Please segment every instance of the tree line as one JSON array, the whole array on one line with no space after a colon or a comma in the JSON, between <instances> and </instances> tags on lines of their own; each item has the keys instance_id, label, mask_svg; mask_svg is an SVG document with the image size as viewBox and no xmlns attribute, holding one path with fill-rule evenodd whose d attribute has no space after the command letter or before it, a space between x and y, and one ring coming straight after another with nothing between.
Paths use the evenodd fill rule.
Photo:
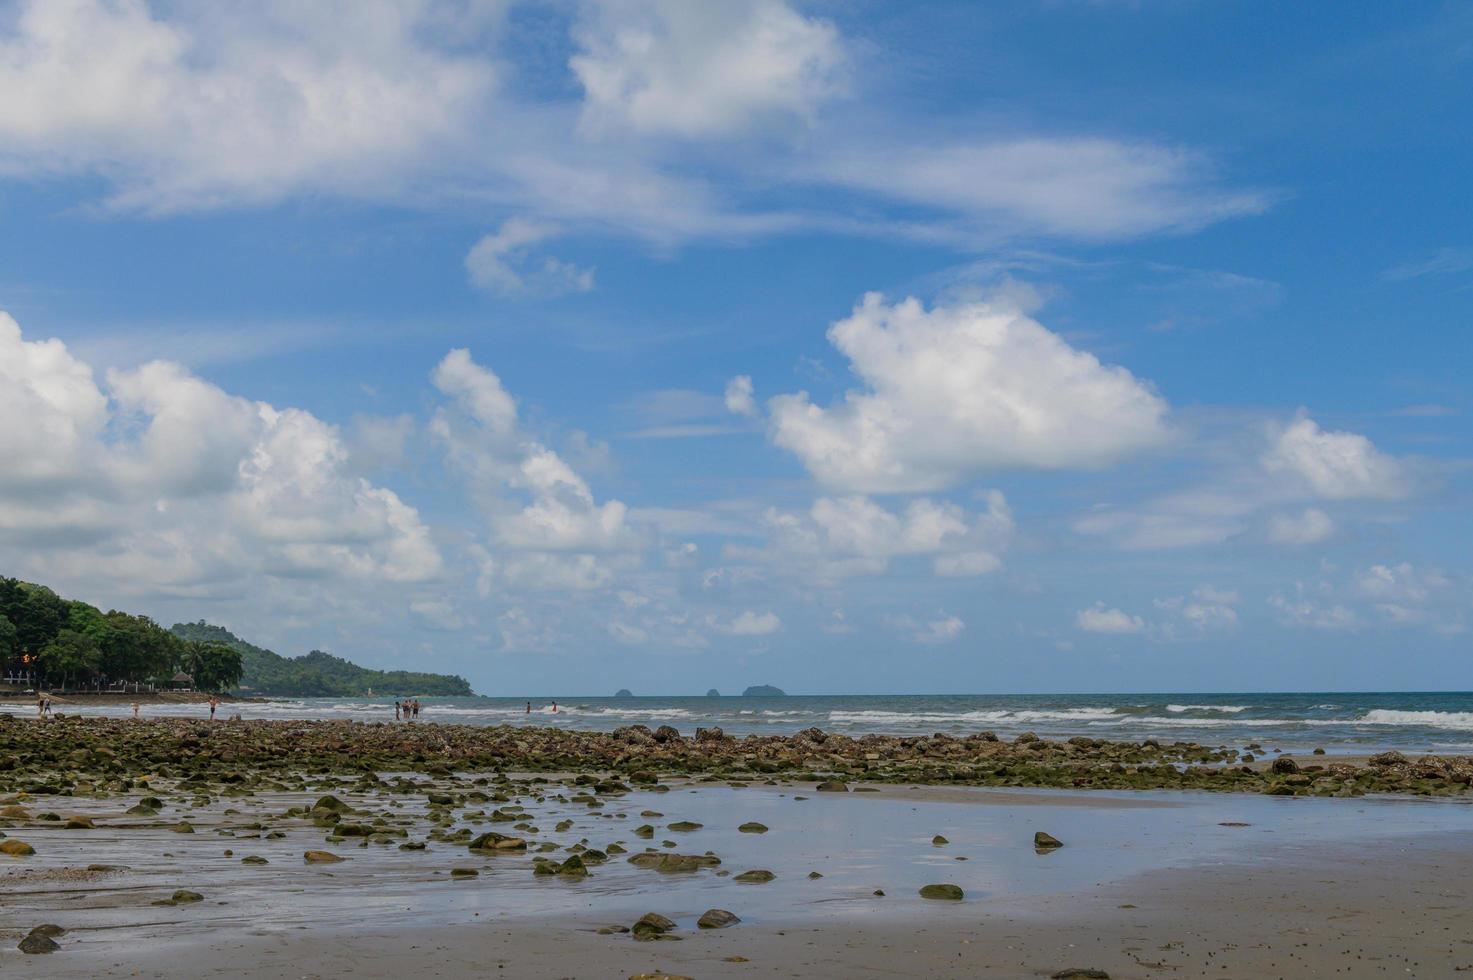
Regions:
<instances>
[{"instance_id":1,"label":"tree line","mask_svg":"<svg viewBox=\"0 0 1473 980\"><path fill-rule=\"evenodd\" d=\"M223 691L238 685L242 674L241 654L224 643L179 638L147 617L111 610L105 613L82 601L64 599L47 587L0 576L0 658L12 673L30 674L37 683L63 687L94 686L107 687L119 682L130 684L167 684L176 672L189 673L197 690Z\"/></svg>"}]
</instances>

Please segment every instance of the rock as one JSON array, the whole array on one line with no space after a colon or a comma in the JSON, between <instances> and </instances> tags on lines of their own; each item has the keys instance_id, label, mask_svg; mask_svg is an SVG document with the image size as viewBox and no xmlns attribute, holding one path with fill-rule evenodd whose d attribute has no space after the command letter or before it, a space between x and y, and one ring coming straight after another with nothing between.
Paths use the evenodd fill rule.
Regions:
<instances>
[{"instance_id":1,"label":"rock","mask_svg":"<svg viewBox=\"0 0 1473 980\"><path fill-rule=\"evenodd\" d=\"M692 980L692 978L687 976L662 973L641 973L630 976L629 980Z\"/></svg>"},{"instance_id":2,"label":"rock","mask_svg":"<svg viewBox=\"0 0 1473 980\"><path fill-rule=\"evenodd\" d=\"M672 931L676 928L676 924L671 920L657 913L650 912L644 915L633 925L631 931L635 940L648 940L656 938Z\"/></svg>"},{"instance_id":3,"label":"rock","mask_svg":"<svg viewBox=\"0 0 1473 980\"><path fill-rule=\"evenodd\" d=\"M1038 735L1030 731L1019 734L1014 740L1015 744L1022 744L1035 743L1040 740Z\"/></svg>"},{"instance_id":4,"label":"rock","mask_svg":"<svg viewBox=\"0 0 1473 980\"><path fill-rule=\"evenodd\" d=\"M8 838L0 841L0 853L12 856L30 856L35 854L35 850L30 844L15 838Z\"/></svg>"},{"instance_id":5,"label":"rock","mask_svg":"<svg viewBox=\"0 0 1473 980\"><path fill-rule=\"evenodd\" d=\"M1051 974L1051 980L1110 980L1109 974L1103 970L1092 968L1068 968Z\"/></svg>"},{"instance_id":6,"label":"rock","mask_svg":"<svg viewBox=\"0 0 1473 980\"><path fill-rule=\"evenodd\" d=\"M810 871L807 877L811 880L815 880L824 877L820 872L814 871Z\"/></svg>"},{"instance_id":7,"label":"rock","mask_svg":"<svg viewBox=\"0 0 1473 980\"><path fill-rule=\"evenodd\" d=\"M493 852L526 851L527 845L525 839L512 837L493 832L488 832L478 836L468 843L468 848L473 851L489 851Z\"/></svg>"},{"instance_id":8,"label":"rock","mask_svg":"<svg viewBox=\"0 0 1473 980\"><path fill-rule=\"evenodd\" d=\"M953 884L931 884L922 887L919 891L920 896L925 899L940 900L951 900L955 901L962 900L965 892L958 886Z\"/></svg>"},{"instance_id":9,"label":"rock","mask_svg":"<svg viewBox=\"0 0 1473 980\"><path fill-rule=\"evenodd\" d=\"M1045 832L1040 831L1035 833L1033 843L1035 848L1047 850L1062 847L1063 843L1051 835Z\"/></svg>"},{"instance_id":10,"label":"rock","mask_svg":"<svg viewBox=\"0 0 1473 980\"><path fill-rule=\"evenodd\" d=\"M701 868L719 866L721 860L713 855L684 855L669 853L644 852L630 856L628 863L640 868L654 870L667 873L696 871Z\"/></svg>"},{"instance_id":11,"label":"rock","mask_svg":"<svg viewBox=\"0 0 1473 980\"><path fill-rule=\"evenodd\" d=\"M616 698L631 698L635 696L633 694L628 688L620 688L613 696Z\"/></svg>"},{"instance_id":12,"label":"rock","mask_svg":"<svg viewBox=\"0 0 1473 980\"><path fill-rule=\"evenodd\" d=\"M743 693L742 697L785 697L786 693L782 690L774 686L768 685L754 685L746 688Z\"/></svg>"},{"instance_id":13,"label":"rock","mask_svg":"<svg viewBox=\"0 0 1473 980\"><path fill-rule=\"evenodd\" d=\"M202 901L204 896L197 892L185 889L179 889L174 892L170 900L174 904L187 904Z\"/></svg>"},{"instance_id":14,"label":"rock","mask_svg":"<svg viewBox=\"0 0 1473 980\"><path fill-rule=\"evenodd\" d=\"M457 867L451 869L450 874L452 879L467 879L479 876L479 869L466 867Z\"/></svg>"},{"instance_id":15,"label":"rock","mask_svg":"<svg viewBox=\"0 0 1473 980\"><path fill-rule=\"evenodd\" d=\"M632 833L638 837L649 839L653 837L655 829L652 825L645 824L633 830Z\"/></svg>"},{"instance_id":16,"label":"rock","mask_svg":"<svg viewBox=\"0 0 1473 980\"><path fill-rule=\"evenodd\" d=\"M697 727L694 738L698 743L721 742L727 738L723 730L718 726L712 726L711 728Z\"/></svg>"},{"instance_id":17,"label":"rock","mask_svg":"<svg viewBox=\"0 0 1473 980\"><path fill-rule=\"evenodd\" d=\"M817 744L822 744L828 740L828 734L816 727L811 727L800 731L793 737L796 739L802 739Z\"/></svg>"},{"instance_id":18,"label":"rock","mask_svg":"<svg viewBox=\"0 0 1473 980\"><path fill-rule=\"evenodd\" d=\"M679 832L691 832L703 828L702 824L690 821L678 821L668 825L668 830Z\"/></svg>"},{"instance_id":19,"label":"rock","mask_svg":"<svg viewBox=\"0 0 1473 980\"><path fill-rule=\"evenodd\" d=\"M303 855L305 863L312 864L338 863L347 859L332 852L320 850L306 850Z\"/></svg>"},{"instance_id":20,"label":"rock","mask_svg":"<svg viewBox=\"0 0 1473 980\"><path fill-rule=\"evenodd\" d=\"M33 932L22 939L18 945L19 951L29 954L45 954L57 951L61 947L49 936L38 934Z\"/></svg>"},{"instance_id":21,"label":"rock","mask_svg":"<svg viewBox=\"0 0 1473 980\"><path fill-rule=\"evenodd\" d=\"M192 825L186 821L182 821L170 828L170 831L181 834L194 834L195 831Z\"/></svg>"},{"instance_id":22,"label":"rock","mask_svg":"<svg viewBox=\"0 0 1473 980\"><path fill-rule=\"evenodd\" d=\"M950 843L946 837L938 834L933 837L931 843L935 846L943 846Z\"/></svg>"},{"instance_id":23,"label":"rock","mask_svg":"<svg viewBox=\"0 0 1473 980\"><path fill-rule=\"evenodd\" d=\"M674 741L679 741L681 737L679 731L673 727L668 725L660 725L654 732L652 736L657 743L664 744Z\"/></svg>"},{"instance_id":24,"label":"rock","mask_svg":"<svg viewBox=\"0 0 1473 980\"><path fill-rule=\"evenodd\" d=\"M332 795L324 795L317 800L311 809L340 813L351 812L351 808L340 799Z\"/></svg>"},{"instance_id":25,"label":"rock","mask_svg":"<svg viewBox=\"0 0 1473 980\"><path fill-rule=\"evenodd\" d=\"M1299 772L1299 767L1293 758L1284 756L1274 760L1269 769L1276 774L1295 774Z\"/></svg>"},{"instance_id":26,"label":"rock","mask_svg":"<svg viewBox=\"0 0 1473 980\"><path fill-rule=\"evenodd\" d=\"M249 855L241 858L241 863L253 865L265 865L270 862L265 858L257 855Z\"/></svg>"},{"instance_id":27,"label":"rock","mask_svg":"<svg viewBox=\"0 0 1473 980\"><path fill-rule=\"evenodd\" d=\"M49 938L56 938L66 934L67 930L58 925L47 923L35 927L28 933L31 935L40 935Z\"/></svg>"},{"instance_id":28,"label":"rock","mask_svg":"<svg viewBox=\"0 0 1473 980\"><path fill-rule=\"evenodd\" d=\"M67 818L64 829L96 829L92 819L88 817L80 815L74 815Z\"/></svg>"},{"instance_id":29,"label":"rock","mask_svg":"<svg viewBox=\"0 0 1473 980\"><path fill-rule=\"evenodd\" d=\"M721 696L719 691L714 688L707 690L706 697L711 698L717 698Z\"/></svg>"},{"instance_id":30,"label":"rock","mask_svg":"<svg viewBox=\"0 0 1473 980\"><path fill-rule=\"evenodd\" d=\"M734 880L746 883L767 883L775 879L776 875L772 872L768 870L759 869L744 872L735 876Z\"/></svg>"},{"instance_id":31,"label":"rock","mask_svg":"<svg viewBox=\"0 0 1473 980\"><path fill-rule=\"evenodd\" d=\"M566 859L559 867L557 873L564 877L587 877L589 872L581 856L576 854Z\"/></svg>"},{"instance_id":32,"label":"rock","mask_svg":"<svg viewBox=\"0 0 1473 980\"><path fill-rule=\"evenodd\" d=\"M750 821L740 825L738 828L739 832L743 833L762 834L768 832L769 828L765 825L756 821Z\"/></svg>"},{"instance_id":33,"label":"rock","mask_svg":"<svg viewBox=\"0 0 1473 980\"><path fill-rule=\"evenodd\" d=\"M849 787L844 782L835 780L820 782L814 789L818 792L849 792Z\"/></svg>"},{"instance_id":34,"label":"rock","mask_svg":"<svg viewBox=\"0 0 1473 980\"><path fill-rule=\"evenodd\" d=\"M727 910L712 908L701 915L697 923L698 927L704 929L716 929L725 928L740 922L740 918Z\"/></svg>"},{"instance_id":35,"label":"rock","mask_svg":"<svg viewBox=\"0 0 1473 980\"><path fill-rule=\"evenodd\" d=\"M1387 751L1371 756L1368 761L1370 765L1383 768L1404 764L1407 760L1400 752L1394 751Z\"/></svg>"}]
</instances>

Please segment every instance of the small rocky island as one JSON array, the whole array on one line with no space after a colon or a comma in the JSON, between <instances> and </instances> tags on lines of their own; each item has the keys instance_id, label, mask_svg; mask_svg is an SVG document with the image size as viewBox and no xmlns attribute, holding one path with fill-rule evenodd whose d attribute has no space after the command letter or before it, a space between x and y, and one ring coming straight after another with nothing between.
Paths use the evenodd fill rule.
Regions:
<instances>
[{"instance_id":1,"label":"small rocky island","mask_svg":"<svg viewBox=\"0 0 1473 980\"><path fill-rule=\"evenodd\" d=\"M782 697L787 696L786 692L774 686L768 685L757 685L747 687L743 694L744 697Z\"/></svg>"},{"instance_id":2,"label":"small rocky island","mask_svg":"<svg viewBox=\"0 0 1473 980\"><path fill-rule=\"evenodd\" d=\"M621 688L614 695L615 698L631 698L635 696L633 694L628 688Z\"/></svg>"},{"instance_id":3,"label":"small rocky island","mask_svg":"<svg viewBox=\"0 0 1473 980\"><path fill-rule=\"evenodd\" d=\"M719 690L713 688L706 691L706 697L711 698L717 698L721 696Z\"/></svg>"}]
</instances>

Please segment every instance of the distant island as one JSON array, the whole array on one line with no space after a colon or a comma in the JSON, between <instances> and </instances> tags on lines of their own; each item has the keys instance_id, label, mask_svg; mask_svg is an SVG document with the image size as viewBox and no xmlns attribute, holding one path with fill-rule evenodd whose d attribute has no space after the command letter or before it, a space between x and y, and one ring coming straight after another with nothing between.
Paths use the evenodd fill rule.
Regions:
<instances>
[{"instance_id":1,"label":"distant island","mask_svg":"<svg viewBox=\"0 0 1473 980\"><path fill-rule=\"evenodd\" d=\"M777 697L786 696L786 692L774 686L768 685L747 686L742 696L747 697Z\"/></svg>"},{"instance_id":2,"label":"distant island","mask_svg":"<svg viewBox=\"0 0 1473 980\"><path fill-rule=\"evenodd\" d=\"M712 689L707 690L706 697L711 698L716 698L721 696L719 691L713 687Z\"/></svg>"},{"instance_id":3,"label":"distant island","mask_svg":"<svg viewBox=\"0 0 1473 980\"><path fill-rule=\"evenodd\" d=\"M474 694L468 682L459 676L397 670L385 671L366 668L319 650L294 658L285 657L238 638L228 630L202 621L175 624L170 631L182 640L221 644L239 652L242 667L239 688L248 693L266 696L313 697L343 697L366 696L369 692L381 696L469 696Z\"/></svg>"},{"instance_id":4,"label":"distant island","mask_svg":"<svg viewBox=\"0 0 1473 980\"><path fill-rule=\"evenodd\" d=\"M621 688L614 695L615 698L630 698L635 696L633 694L628 688Z\"/></svg>"}]
</instances>

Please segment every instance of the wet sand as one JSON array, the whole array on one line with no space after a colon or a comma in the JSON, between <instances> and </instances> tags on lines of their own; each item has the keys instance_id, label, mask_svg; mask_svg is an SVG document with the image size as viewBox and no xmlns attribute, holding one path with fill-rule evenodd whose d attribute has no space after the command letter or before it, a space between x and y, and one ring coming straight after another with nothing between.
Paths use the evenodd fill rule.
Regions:
<instances>
[{"instance_id":1,"label":"wet sand","mask_svg":"<svg viewBox=\"0 0 1473 980\"><path fill-rule=\"evenodd\" d=\"M1132 793L885 786L875 793L818 793L811 784L746 787L672 778L664 789L594 796L587 785L480 777L504 801L468 799L477 778L392 777L374 790L324 776L299 789L231 793L160 784L158 815L126 813L143 789L121 798L31 797L5 831L36 846L33 858L0 858L0 972L40 977L124 976L625 977L661 969L689 977L1046 976L1071 966L1104 969L1113 977L1200 976L1452 976L1473 964L1469 882L1473 882L1473 806L1450 800L1288 798L1161 791ZM377 824L378 839L341 837L303 811L329 791L358 811L342 819ZM718 854L722 864L682 875L632 867L610 844L631 852ZM583 879L533 875L537 856L564 859L584 845L612 852ZM598 934L599 926L627 926L651 910L673 918L680 941L637 942L626 933ZM533 845L527 853L475 854L450 829L521 835ZM14 948L28 929L45 921L67 928L54 954L27 957ZM695 918L712 907L732 910L744 921L719 932L696 929ZM927 901L917 889L938 882L957 883L967 894L961 902ZM94 830L37 819L44 810L93 817ZM1051 853L1034 852L1032 832L1045 829L1066 843ZM306 848L331 851L347 859L327 866L303 863ZM777 874L768 884L741 884L735 875L757 867ZM200 902L158 906L181 887L201 893ZM747 821L761 821L765 834L738 831ZM476 877L452 878L454 868L475 868Z\"/></svg>"}]
</instances>

